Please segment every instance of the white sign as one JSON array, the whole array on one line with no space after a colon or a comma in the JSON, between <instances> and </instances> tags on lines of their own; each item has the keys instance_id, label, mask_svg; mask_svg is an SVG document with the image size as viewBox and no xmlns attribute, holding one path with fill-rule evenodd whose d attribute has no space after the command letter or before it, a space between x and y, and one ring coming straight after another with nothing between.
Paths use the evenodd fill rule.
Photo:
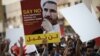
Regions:
<instances>
[{"instance_id":1,"label":"white sign","mask_svg":"<svg viewBox=\"0 0 100 56\"><path fill-rule=\"evenodd\" d=\"M12 29L7 29L6 32L6 38L10 39L11 43L12 46L14 43L18 43L18 39L19 41L20 37L23 37L24 40L24 32L23 28L10 28Z\"/></svg>"},{"instance_id":2,"label":"white sign","mask_svg":"<svg viewBox=\"0 0 100 56\"><path fill-rule=\"evenodd\" d=\"M7 29L6 32L6 37L8 40L9 38L11 42L10 45L10 49L12 45L13 46L16 42L17 43L19 47L18 40L21 38L19 37L23 37L24 41L25 40L24 31L24 29L22 28L13 28L11 29ZM26 53L30 53L31 52L37 50L35 46L36 45L27 45L25 49L26 49ZM25 41L24 42L25 45Z\"/></svg>"},{"instance_id":3,"label":"white sign","mask_svg":"<svg viewBox=\"0 0 100 56\"><path fill-rule=\"evenodd\" d=\"M100 24L96 17L94 17L87 7L86 8L85 4L81 3L80 4L70 7L64 8L59 10L66 19L66 21L67 19L69 23L75 31L77 33L80 35L80 38L83 42L86 41L93 39L99 36L100 36Z\"/></svg>"}]
</instances>

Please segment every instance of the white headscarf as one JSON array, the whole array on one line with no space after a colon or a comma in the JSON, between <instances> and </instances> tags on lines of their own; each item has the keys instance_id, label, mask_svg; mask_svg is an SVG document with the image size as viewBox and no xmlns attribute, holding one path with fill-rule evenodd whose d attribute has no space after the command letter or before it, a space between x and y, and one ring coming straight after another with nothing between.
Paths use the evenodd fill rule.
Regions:
<instances>
[{"instance_id":1,"label":"white headscarf","mask_svg":"<svg viewBox=\"0 0 100 56\"><path fill-rule=\"evenodd\" d=\"M52 1L56 3L57 3L57 0L41 0L41 7L43 7L43 4L48 1Z\"/></svg>"}]
</instances>

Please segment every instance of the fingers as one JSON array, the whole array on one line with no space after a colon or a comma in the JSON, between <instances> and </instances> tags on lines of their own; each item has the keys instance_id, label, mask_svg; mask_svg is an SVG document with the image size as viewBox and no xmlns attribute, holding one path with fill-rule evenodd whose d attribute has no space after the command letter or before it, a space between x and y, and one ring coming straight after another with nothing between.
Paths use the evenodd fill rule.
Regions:
<instances>
[{"instance_id":1,"label":"fingers","mask_svg":"<svg viewBox=\"0 0 100 56\"><path fill-rule=\"evenodd\" d=\"M20 37L20 39L18 41L20 45L23 45L23 37Z\"/></svg>"},{"instance_id":2,"label":"fingers","mask_svg":"<svg viewBox=\"0 0 100 56\"><path fill-rule=\"evenodd\" d=\"M44 19L41 25L45 31L50 32L48 31L52 31L52 24L48 21L50 20Z\"/></svg>"}]
</instances>

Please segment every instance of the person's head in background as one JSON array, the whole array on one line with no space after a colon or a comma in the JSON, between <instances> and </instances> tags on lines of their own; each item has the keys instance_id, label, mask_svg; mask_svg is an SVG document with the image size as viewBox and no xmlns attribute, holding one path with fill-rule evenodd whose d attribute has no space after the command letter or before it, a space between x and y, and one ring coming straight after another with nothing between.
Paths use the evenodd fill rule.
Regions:
<instances>
[{"instance_id":1,"label":"person's head in background","mask_svg":"<svg viewBox=\"0 0 100 56\"><path fill-rule=\"evenodd\" d=\"M92 40L88 42L87 45L86 55L89 56L94 56L94 51L95 53L94 48L95 42L96 41Z\"/></svg>"},{"instance_id":2,"label":"person's head in background","mask_svg":"<svg viewBox=\"0 0 100 56\"><path fill-rule=\"evenodd\" d=\"M66 41L65 37L63 37L59 40L61 40L61 43L65 43Z\"/></svg>"},{"instance_id":3,"label":"person's head in background","mask_svg":"<svg viewBox=\"0 0 100 56\"><path fill-rule=\"evenodd\" d=\"M27 54L25 55L27 56L36 56L37 52L35 51Z\"/></svg>"},{"instance_id":4,"label":"person's head in background","mask_svg":"<svg viewBox=\"0 0 100 56\"><path fill-rule=\"evenodd\" d=\"M66 42L66 45L69 47L73 47L73 42L74 44L73 40L69 34Z\"/></svg>"},{"instance_id":5,"label":"person's head in background","mask_svg":"<svg viewBox=\"0 0 100 56\"><path fill-rule=\"evenodd\" d=\"M80 36L76 33L72 35L74 36L73 37L74 41L76 41L80 39Z\"/></svg>"},{"instance_id":6,"label":"person's head in background","mask_svg":"<svg viewBox=\"0 0 100 56\"><path fill-rule=\"evenodd\" d=\"M94 51L93 47L89 46L87 46L86 51L86 56L93 56Z\"/></svg>"},{"instance_id":7,"label":"person's head in background","mask_svg":"<svg viewBox=\"0 0 100 56\"><path fill-rule=\"evenodd\" d=\"M45 19L49 20L52 25L58 24L57 23L58 18L57 7L57 3L53 1L49 1L49 0L45 2L44 2L42 6L43 14L43 19Z\"/></svg>"}]
</instances>

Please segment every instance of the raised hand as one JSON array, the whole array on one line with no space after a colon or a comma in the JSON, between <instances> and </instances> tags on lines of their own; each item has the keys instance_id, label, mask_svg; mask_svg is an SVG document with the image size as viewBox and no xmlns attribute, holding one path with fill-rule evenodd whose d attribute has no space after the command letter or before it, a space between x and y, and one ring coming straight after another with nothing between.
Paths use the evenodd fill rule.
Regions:
<instances>
[{"instance_id":1,"label":"raised hand","mask_svg":"<svg viewBox=\"0 0 100 56\"><path fill-rule=\"evenodd\" d=\"M23 37L20 37L20 41L19 39L18 41L20 45L20 52L19 56L23 56Z\"/></svg>"},{"instance_id":2,"label":"raised hand","mask_svg":"<svg viewBox=\"0 0 100 56\"><path fill-rule=\"evenodd\" d=\"M18 40L19 43L22 47L23 43L23 37L20 37L20 40Z\"/></svg>"}]
</instances>

